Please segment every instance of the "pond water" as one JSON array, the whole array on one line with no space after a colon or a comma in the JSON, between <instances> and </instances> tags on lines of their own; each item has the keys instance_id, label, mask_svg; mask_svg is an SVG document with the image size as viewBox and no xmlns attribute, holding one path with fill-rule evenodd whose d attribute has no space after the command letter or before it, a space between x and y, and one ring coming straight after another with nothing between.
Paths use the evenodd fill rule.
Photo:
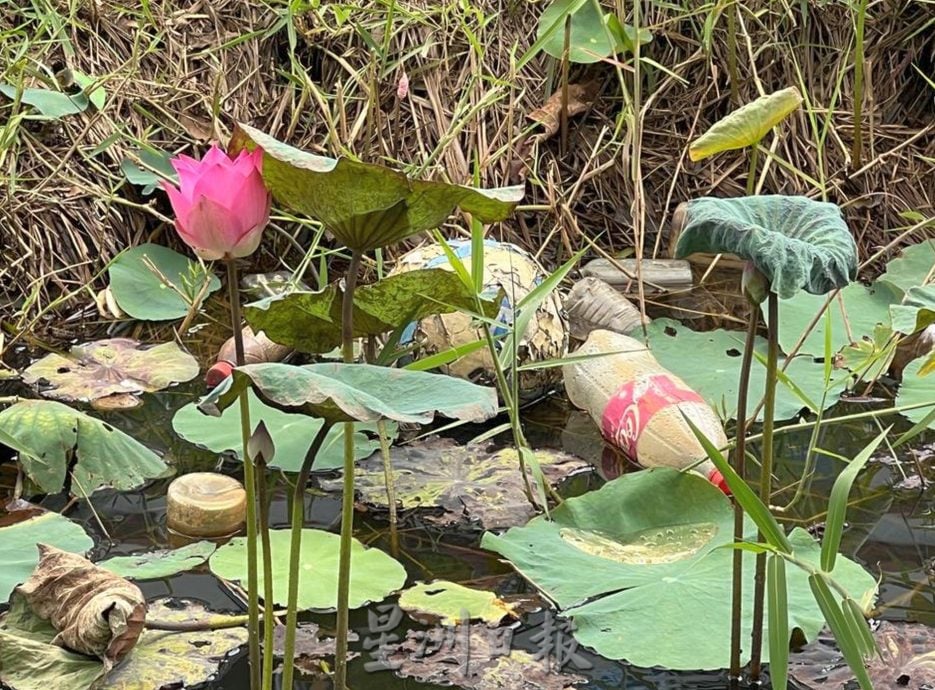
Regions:
<instances>
[{"instance_id":1,"label":"pond water","mask_svg":"<svg viewBox=\"0 0 935 690\"><path fill-rule=\"evenodd\" d=\"M842 550L881 577L878 615L885 619L913 621L935 626L935 490L915 485L916 463L925 464L931 482L934 447L932 434L916 437L909 448L900 448L894 459L883 454L861 473L852 492ZM401 558L412 580L442 578L507 594L530 592L530 588L512 569L478 547L480 532L454 532L423 524L411 515L401 526ZM83 525L97 542L93 559L175 546L165 527L165 494L169 478L134 492L98 492L90 502L77 502L67 516ZM202 392L201 384L192 384L146 397L146 405L134 411L102 414L108 421L160 452L182 473L220 467L225 473L238 474L238 464L201 450L177 438L171 430L171 415ZM584 414L571 409L565 401L556 397L526 409L525 420L530 442L537 447L562 449L592 460L602 457L603 444L597 430ZM725 688L725 676L717 673L680 673L631 667L578 650L590 669L568 669L586 676L595 690L622 688L637 690L704 690ZM167 579L140 583L147 598L169 596L196 599L219 611L242 612L242 602L204 568ZM416 689L438 687L396 677L390 672L369 672L364 668L370 656L363 643L373 635L368 615L376 613L372 607L352 612L351 623L360 638L350 646L362 655L351 663L350 680L354 688ZM834 474L833 460L820 457L813 487L788 517L791 522L819 530ZM850 458L880 431L873 420L824 426L818 445ZM777 436L777 472L782 486L798 475L809 439L808 430ZM337 531L341 495L311 489L306 494L306 526ZM248 690L245 651L229 660L208 687L226 690ZM387 525L379 516L358 513L355 533L360 540L388 550ZM536 651L536 631L541 629L546 614L540 610L528 614L514 634L514 647ZM567 494L577 494L600 485L602 480L595 472L571 478L561 490ZM286 493L280 488L272 502L271 523L273 527L288 527ZM828 416L848 414L869 408L865 405L842 403ZM331 686L324 679L309 679L296 686L318 690ZM407 630L421 627L404 616L394 633L403 638ZM329 631L334 627L333 615L307 616ZM64 497L48 497L43 504L54 511L65 507ZM909 429L909 423L899 417L895 431ZM477 430L457 431L458 438L470 438Z\"/></svg>"}]
</instances>

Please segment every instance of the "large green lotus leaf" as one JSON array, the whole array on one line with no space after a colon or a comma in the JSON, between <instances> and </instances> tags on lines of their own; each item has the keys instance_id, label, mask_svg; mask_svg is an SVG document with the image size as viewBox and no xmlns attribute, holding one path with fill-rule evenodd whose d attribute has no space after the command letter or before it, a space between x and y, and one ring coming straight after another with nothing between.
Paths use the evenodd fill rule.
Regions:
<instances>
[{"instance_id":1,"label":"large green lotus leaf","mask_svg":"<svg viewBox=\"0 0 935 690\"><path fill-rule=\"evenodd\" d=\"M801 105L802 97L794 86L762 96L730 113L713 125L702 135L691 143L689 149L689 156L692 161L698 161L720 152L748 147L757 144L770 130L781 122Z\"/></svg>"},{"instance_id":2,"label":"large green lotus leaf","mask_svg":"<svg viewBox=\"0 0 935 690\"><path fill-rule=\"evenodd\" d=\"M735 419L739 375L745 336L743 332L720 329L698 333L672 319L656 319L647 327L651 351L660 364L677 375L696 391L725 419ZM820 405L824 384L824 366L810 355L795 356L785 373L788 377L815 406ZM797 416L808 405L788 387L781 382L776 387L775 419L789 419ZM751 406L760 401L765 393L766 367L755 358L750 372L749 397ZM846 387L846 377L837 372L832 378L832 384L825 401L826 408L834 404ZM765 338L757 337L755 350L765 357L767 347Z\"/></svg>"},{"instance_id":3,"label":"large green lotus leaf","mask_svg":"<svg viewBox=\"0 0 935 690\"><path fill-rule=\"evenodd\" d=\"M205 563L217 547L213 542L200 541L176 549L164 550L157 550L133 556L117 556L95 564L122 577L133 580L160 579L193 569Z\"/></svg>"},{"instance_id":4,"label":"large green lotus leaf","mask_svg":"<svg viewBox=\"0 0 935 690\"><path fill-rule=\"evenodd\" d=\"M493 592L474 589L452 582L437 580L430 583L421 582L401 592L398 603L401 608L411 614L426 614L438 618L442 626L454 626L470 620L478 620L492 624L500 622L505 616L517 617L512 606L499 598Z\"/></svg>"},{"instance_id":5,"label":"large green lotus leaf","mask_svg":"<svg viewBox=\"0 0 935 690\"><path fill-rule=\"evenodd\" d=\"M247 630L238 627L190 632L169 632L145 630L125 660L99 681L105 670L101 661L67 651L51 643L57 632L46 622L40 620L26 607L15 606L0 623L0 679L13 690L91 690L166 690L200 685L210 679L229 656L247 641ZM201 603L186 602L184 607L161 600L149 603L147 619L178 623L211 622L216 616L206 613Z\"/></svg>"},{"instance_id":6,"label":"large green lotus leaf","mask_svg":"<svg viewBox=\"0 0 935 690\"><path fill-rule=\"evenodd\" d=\"M772 291L784 299L792 298L801 288L813 294L823 294L835 288L842 288L855 278L857 267L857 247L837 205L797 196L762 195L730 199L704 197L687 202L684 225L677 242L675 258L683 258L694 253L732 253L752 262L767 279Z\"/></svg>"},{"instance_id":7,"label":"large green lotus leaf","mask_svg":"<svg viewBox=\"0 0 935 690\"><path fill-rule=\"evenodd\" d=\"M127 490L137 487L147 479L162 476L167 470L166 464L153 452L123 432L100 420L86 415L58 402L39 400L28 400L19 402L0 412L0 429L13 437L25 452L20 453L19 462L25 472L44 493L56 493L62 490L73 455L71 492L76 495L88 495L98 488L109 486L119 490Z\"/></svg>"},{"instance_id":8,"label":"large green lotus leaf","mask_svg":"<svg viewBox=\"0 0 935 690\"><path fill-rule=\"evenodd\" d=\"M865 336L872 337L877 324L890 325L889 306L900 298L890 286L878 283L869 288L859 283L851 283L839 291L828 307L831 313L832 329L831 339L832 353L836 353L853 342L858 342ZM779 343L784 352L791 352L808 326L812 322L827 299L827 295L816 295L805 292L799 292L791 298L780 301ZM824 356L825 320L822 315L798 352L820 358ZM765 302L760 308L764 319L767 311Z\"/></svg>"},{"instance_id":9,"label":"large green lotus leaf","mask_svg":"<svg viewBox=\"0 0 935 690\"><path fill-rule=\"evenodd\" d=\"M83 554L93 546L93 541L79 525L56 513L49 512L0 528L0 577L0 603L6 603L15 586L27 580L38 563L39 555L36 546L39 542L68 551Z\"/></svg>"},{"instance_id":10,"label":"large green lotus leaf","mask_svg":"<svg viewBox=\"0 0 935 690\"><path fill-rule=\"evenodd\" d=\"M354 293L354 312L353 321L355 338L381 334L433 314L452 312L460 308L475 309L475 297L454 272L438 268L429 268L392 275L373 284L358 287ZM301 291L268 298L246 306L244 315L255 331L263 330L274 341L303 352L318 353L328 352L341 344L343 289L335 283L320 291ZM500 305L487 300L484 304L488 316L495 316Z\"/></svg>"},{"instance_id":11,"label":"large green lotus leaf","mask_svg":"<svg viewBox=\"0 0 935 690\"><path fill-rule=\"evenodd\" d=\"M90 101L84 93L72 95L62 92L39 88L26 88L21 90L15 85L3 83L0 87L0 93L10 99L15 99L19 97L20 102L32 106L43 118L56 119L66 116L80 113L87 109Z\"/></svg>"},{"instance_id":12,"label":"large green lotus leaf","mask_svg":"<svg viewBox=\"0 0 935 690\"><path fill-rule=\"evenodd\" d=\"M497 411L496 390L444 375L364 364L345 364L329 362L302 366L273 363L247 365L234 370L232 377L218 387L198 404L201 409L212 415L234 403L241 390L250 385L266 403L281 409L297 409L333 423L355 421L374 422L384 418L402 422L426 424L432 421L436 412L448 417L465 421L481 421L493 417Z\"/></svg>"},{"instance_id":13,"label":"large green lotus leaf","mask_svg":"<svg viewBox=\"0 0 935 690\"><path fill-rule=\"evenodd\" d=\"M351 249L365 251L392 244L416 233L437 227L458 207L485 223L500 221L508 217L523 196L523 186L483 190L436 181L411 180L405 174L380 165L360 162L344 158L335 160L301 151L249 126L240 124L231 142L232 150L263 148L263 177L276 200L291 209L319 220L343 244Z\"/></svg>"},{"instance_id":14,"label":"large green lotus leaf","mask_svg":"<svg viewBox=\"0 0 935 690\"><path fill-rule=\"evenodd\" d=\"M199 372L198 362L173 341L149 347L129 338L114 338L73 346L67 356L52 353L37 361L23 372L23 382L33 385L42 379L52 385L50 389L42 391L45 396L67 401L90 401L117 394L128 394L159 391L173 384L193 379Z\"/></svg>"},{"instance_id":15,"label":"large green lotus leaf","mask_svg":"<svg viewBox=\"0 0 935 690\"><path fill-rule=\"evenodd\" d=\"M288 472L298 472L311 443L322 424L322 420L300 414L290 414L264 404L250 389L248 395L251 425L255 428L260 421L264 422L274 443L275 453L268 465ZM232 406L223 410L220 416L209 416L198 410L197 403L191 403L177 410L173 418L172 425L175 432L189 442L217 453L232 452L239 458L242 451L242 445L239 406ZM318 454L312 469L324 471L343 467L343 425L331 429ZM355 432L355 454L358 459L365 458L379 448L379 442L362 433Z\"/></svg>"},{"instance_id":16,"label":"large green lotus leaf","mask_svg":"<svg viewBox=\"0 0 935 690\"><path fill-rule=\"evenodd\" d=\"M922 330L935 322L935 284L931 285L911 287L906 291L901 304L894 304L890 309L894 330L906 334L912 334Z\"/></svg>"},{"instance_id":17,"label":"large green lotus leaf","mask_svg":"<svg viewBox=\"0 0 935 690\"><path fill-rule=\"evenodd\" d=\"M905 292L913 287L922 285L929 276L935 263L935 239L930 239L924 242L904 248L900 256L889 261L885 273L877 280L889 282Z\"/></svg>"},{"instance_id":18,"label":"large green lotus leaf","mask_svg":"<svg viewBox=\"0 0 935 690\"><path fill-rule=\"evenodd\" d=\"M702 477L663 468L623 475L598 490L569 500L552 512L552 521L537 517L524 527L513 528L500 537L487 532L481 544L507 558L521 574L551 599L576 624L575 639L610 659L624 659L637 666L662 666L672 669L724 669L729 661L732 549L723 547L732 542L732 511L729 499ZM813 600L805 572L789 566L787 577L790 627L798 627L809 640L822 628L823 616ZM832 575L857 601L870 601L876 590L876 580L853 561L840 557ZM805 531L797 528L789 535L797 558L818 565L821 547ZM754 554L744 552L745 582L752 582ZM746 611L752 610L752 587L745 587ZM755 541L756 528L748 521L745 534ZM750 637L750 616L745 615L745 639Z\"/></svg>"},{"instance_id":19,"label":"large green lotus leaf","mask_svg":"<svg viewBox=\"0 0 935 690\"><path fill-rule=\"evenodd\" d=\"M524 523L536 513L525 494L517 453L511 449L490 452L478 447L457 445L447 439L429 439L391 448L390 453L397 502L404 511L420 509L428 513L422 519L427 522L443 526L455 524L475 523L487 529L500 529ZM386 508L387 500L382 456L376 455L359 464L354 485L363 504ZM547 479L556 483L566 476L589 467L588 463L571 455L549 451L536 451L537 458ZM323 482L323 489L341 490L341 481Z\"/></svg>"},{"instance_id":20,"label":"large green lotus leaf","mask_svg":"<svg viewBox=\"0 0 935 690\"><path fill-rule=\"evenodd\" d=\"M338 535L316 529L302 529L298 602L299 609L331 609L336 608L339 548L340 539ZM355 538L352 542L350 595L350 608L358 608L369 602L382 600L388 594L402 587L406 579L406 572L401 564L385 553L375 548L367 548ZM228 580L245 581L247 576L247 558L246 539L239 536L218 549L209 561L213 574ZM274 600L277 605L287 605L289 557L291 529L270 530ZM264 582L261 572L258 586L262 595Z\"/></svg>"},{"instance_id":21,"label":"large green lotus leaf","mask_svg":"<svg viewBox=\"0 0 935 690\"><path fill-rule=\"evenodd\" d=\"M579 9L569 15L569 8L576 0L554 0L541 14L538 25L537 39L541 39L547 32L551 32L543 45L543 50L556 59L562 59L565 51L565 18L568 18L569 25L568 60L575 63L592 63L600 61L613 53L615 46L612 36L605 26L603 13L599 5L591 0L587 0ZM553 27L558 21L558 27Z\"/></svg>"},{"instance_id":22,"label":"large green lotus leaf","mask_svg":"<svg viewBox=\"0 0 935 690\"><path fill-rule=\"evenodd\" d=\"M926 406L904 412L904 415L915 423L919 423L935 409L935 373L923 374L922 370L926 363L926 358L922 357L909 363L904 370L901 384L895 402L896 406L900 406L930 403ZM929 425L929 429L935 429L935 419Z\"/></svg>"},{"instance_id":23,"label":"large green lotus leaf","mask_svg":"<svg viewBox=\"0 0 935 690\"><path fill-rule=\"evenodd\" d=\"M201 265L166 247L148 243L130 249L118 256L109 266L110 289L120 308L135 319L160 321L181 318L188 314L191 302L198 296L207 280L206 296L220 288L220 282L215 275L205 272Z\"/></svg>"}]
</instances>

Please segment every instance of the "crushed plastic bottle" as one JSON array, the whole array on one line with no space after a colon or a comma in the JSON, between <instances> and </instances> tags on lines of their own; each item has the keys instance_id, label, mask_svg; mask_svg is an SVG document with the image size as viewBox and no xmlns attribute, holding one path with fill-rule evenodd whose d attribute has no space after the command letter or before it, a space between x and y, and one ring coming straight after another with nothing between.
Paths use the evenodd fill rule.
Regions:
<instances>
[{"instance_id":1,"label":"crushed plastic bottle","mask_svg":"<svg viewBox=\"0 0 935 690\"><path fill-rule=\"evenodd\" d=\"M691 466L723 491L729 493L722 475L711 462L686 421L685 416L717 447L722 448L728 443L718 416L702 397L677 376L663 368L644 345L633 338L605 330L594 330L575 353L574 357L591 356L563 366L566 391L573 405L586 411L600 427L604 438L622 451L627 457L645 467L663 466L684 469Z\"/></svg>"}]
</instances>

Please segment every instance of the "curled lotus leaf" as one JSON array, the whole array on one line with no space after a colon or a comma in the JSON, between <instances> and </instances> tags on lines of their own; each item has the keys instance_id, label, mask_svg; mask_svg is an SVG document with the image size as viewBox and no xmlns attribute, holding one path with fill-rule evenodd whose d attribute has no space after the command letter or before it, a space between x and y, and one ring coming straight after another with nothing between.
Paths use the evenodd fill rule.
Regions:
<instances>
[{"instance_id":1,"label":"curled lotus leaf","mask_svg":"<svg viewBox=\"0 0 935 690\"><path fill-rule=\"evenodd\" d=\"M255 364L236 368L231 378L220 385L198 404L201 410L213 415L233 404L241 391L250 385L265 403L285 411L301 411L332 423L357 421L374 422L383 419L422 424L432 422L436 412L450 418L466 421L481 421L493 417L497 411L496 390L451 377L425 372L390 368L365 364L329 363L299 366L275 363Z\"/></svg>"},{"instance_id":2,"label":"curled lotus leaf","mask_svg":"<svg viewBox=\"0 0 935 690\"><path fill-rule=\"evenodd\" d=\"M744 148L755 145L774 127L800 107L803 98L794 86L770 94L764 95L732 112L710 127L706 132L691 143L689 147L689 156L692 161L698 161L720 152Z\"/></svg>"},{"instance_id":3,"label":"curled lotus leaf","mask_svg":"<svg viewBox=\"0 0 935 690\"><path fill-rule=\"evenodd\" d=\"M321 221L337 240L352 250L365 251L393 244L411 235L440 226L457 207L484 223L500 221L508 217L523 196L523 186L484 190L437 181L415 180L398 171L380 165L355 161L348 158L334 159L315 155L293 147L247 125L240 124L231 141L230 151L263 149L263 177L274 198L286 207Z\"/></svg>"},{"instance_id":4,"label":"curled lotus leaf","mask_svg":"<svg viewBox=\"0 0 935 690\"><path fill-rule=\"evenodd\" d=\"M813 294L822 294L845 286L855 278L857 269L857 247L840 210L835 204L815 201L806 197L778 195L762 195L728 199L705 197L686 202L683 228L677 240L676 258L684 258L694 253L731 253L751 261L769 282L771 290L784 299L792 298L801 288Z\"/></svg>"},{"instance_id":5,"label":"curled lotus leaf","mask_svg":"<svg viewBox=\"0 0 935 690\"><path fill-rule=\"evenodd\" d=\"M134 489L148 479L162 476L169 468L155 453L128 435L103 421L77 411L61 403L42 400L25 400L17 403L0 412L0 430L13 438L20 450L19 457L20 466L41 491L52 494L64 489L69 469L72 493L89 495L100 487L109 486L122 490Z\"/></svg>"},{"instance_id":6,"label":"curled lotus leaf","mask_svg":"<svg viewBox=\"0 0 935 690\"><path fill-rule=\"evenodd\" d=\"M624 659L637 666L687 670L726 668L730 659L730 626L733 513L729 499L701 476L660 468L623 475L597 490L568 500L551 512L551 520L538 517L499 536L488 532L481 545L505 557L574 623L574 638L608 659ZM825 622L811 592L806 571L790 567L787 575L789 627L800 629L807 641L815 638ZM838 557L832 576L855 601L869 602L877 591L875 578L852 560ZM821 546L803 529L794 529L788 537L798 560L818 566ZM743 551L744 578L753 576L755 554ZM756 541L756 527L748 520L745 526L745 539ZM744 610L752 610L752 588L744 588ZM751 620L745 616L743 636L749 640Z\"/></svg>"},{"instance_id":7,"label":"curled lotus leaf","mask_svg":"<svg viewBox=\"0 0 935 690\"><path fill-rule=\"evenodd\" d=\"M197 361L173 342L150 346L128 338L115 338L74 346L66 356L54 353L47 355L30 366L23 372L23 382L32 385L44 380L52 387L41 392L46 396L67 401L92 401L109 396L159 391L175 383L188 381L196 377L200 369Z\"/></svg>"},{"instance_id":8,"label":"curled lotus leaf","mask_svg":"<svg viewBox=\"0 0 935 690\"><path fill-rule=\"evenodd\" d=\"M935 410L935 375L926 372L927 360L923 356L910 362L903 371L903 378L895 402L896 406L925 405L913 410L905 411L903 414L915 423L920 423ZM935 419L930 419L929 424L929 429L935 429Z\"/></svg>"}]
</instances>

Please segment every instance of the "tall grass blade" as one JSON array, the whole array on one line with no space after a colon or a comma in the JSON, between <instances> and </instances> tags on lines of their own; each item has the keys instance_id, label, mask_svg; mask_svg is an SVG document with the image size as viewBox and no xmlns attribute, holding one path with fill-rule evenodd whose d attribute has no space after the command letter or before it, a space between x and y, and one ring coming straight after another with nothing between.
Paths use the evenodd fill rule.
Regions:
<instances>
[{"instance_id":1,"label":"tall grass blade","mask_svg":"<svg viewBox=\"0 0 935 690\"><path fill-rule=\"evenodd\" d=\"M859 684L861 690L875 690L864 666L860 638L862 634L852 626L831 591L823 574L816 573L809 576L809 583L816 601L839 646L848 665Z\"/></svg>"},{"instance_id":2,"label":"tall grass blade","mask_svg":"<svg viewBox=\"0 0 935 690\"><path fill-rule=\"evenodd\" d=\"M790 632L789 627L785 561L780 555L772 554L767 558L767 602L770 663L770 681L773 690L786 690L788 682L788 665Z\"/></svg>"}]
</instances>

